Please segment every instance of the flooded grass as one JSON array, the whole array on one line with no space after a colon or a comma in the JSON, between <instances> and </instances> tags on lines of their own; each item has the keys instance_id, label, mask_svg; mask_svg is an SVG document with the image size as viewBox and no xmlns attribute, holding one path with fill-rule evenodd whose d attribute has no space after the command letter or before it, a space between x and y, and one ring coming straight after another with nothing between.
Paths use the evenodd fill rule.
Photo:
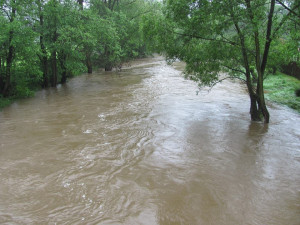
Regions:
<instances>
[{"instance_id":1,"label":"flooded grass","mask_svg":"<svg viewBox=\"0 0 300 225\"><path fill-rule=\"evenodd\" d=\"M1 110L5 107L11 104L12 102L12 100L8 98L4 98L0 96L0 110Z\"/></svg>"},{"instance_id":2,"label":"flooded grass","mask_svg":"<svg viewBox=\"0 0 300 225\"><path fill-rule=\"evenodd\" d=\"M295 93L297 89L300 89L300 81L297 79L293 77L279 73L275 75L270 75L266 78L264 82L265 94L266 99L276 102L280 104L286 105L293 109L294 109L299 112L300 112L300 97L297 97Z\"/></svg>"}]
</instances>

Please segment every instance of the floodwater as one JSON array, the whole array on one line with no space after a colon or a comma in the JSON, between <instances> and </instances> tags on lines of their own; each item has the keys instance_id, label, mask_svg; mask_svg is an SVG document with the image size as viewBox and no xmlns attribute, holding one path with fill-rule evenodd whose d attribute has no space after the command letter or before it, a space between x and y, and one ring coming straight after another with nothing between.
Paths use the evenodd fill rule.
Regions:
<instances>
[{"instance_id":1,"label":"floodwater","mask_svg":"<svg viewBox=\"0 0 300 225\"><path fill-rule=\"evenodd\" d=\"M204 89L197 94L197 85L183 78L181 74L182 65L169 66L160 58L150 58L136 61L119 73L103 72L77 77L69 81L67 85L38 92L36 97L18 101L0 113L0 224L87 224L166 225L170 224L205 225L300 225L300 115L287 108L273 104L269 105L271 120L269 125L251 122L249 114L249 99L240 83L227 81L218 85L209 92Z\"/></svg>"}]
</instances>

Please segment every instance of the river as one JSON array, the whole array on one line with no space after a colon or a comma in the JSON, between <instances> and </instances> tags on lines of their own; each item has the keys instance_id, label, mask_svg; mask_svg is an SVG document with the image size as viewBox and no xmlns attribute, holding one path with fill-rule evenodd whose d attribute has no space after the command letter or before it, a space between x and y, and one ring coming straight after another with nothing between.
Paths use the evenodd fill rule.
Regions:
<instances>
[{"instance_id":1,"label":"river","mask_svg":"<svg viewBox=\"0 0 300 225\"><path fill-rule=\"evenodd\" d=\"M100 72L90 75L86 74L72 79L65 85L50 89L39 91L34 98L20 100L0 112L0 224L87 224L166 225L170 224L203 225L300 225L300 115L287 108L269 103L271 121L269 125L250 121L249 110L249 98L239 82L225 81L215 87L210 92L204 88L197 94L197 85L191 81L184 79L181 72L183 66L179 63L169 67L163 59L157 57L134 61L120 72Z\"/></svg>"}]
</instances>

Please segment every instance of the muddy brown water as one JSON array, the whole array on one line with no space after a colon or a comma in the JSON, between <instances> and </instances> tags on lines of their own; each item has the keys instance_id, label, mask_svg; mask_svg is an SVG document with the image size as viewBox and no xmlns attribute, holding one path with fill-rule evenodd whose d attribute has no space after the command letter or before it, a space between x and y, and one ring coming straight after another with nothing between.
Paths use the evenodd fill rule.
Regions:
<instances>
[{"instance_id":1,"label":"muddy brown water","mask_svg":"<svg viewBox=\"0 0 300 225\"><path fill-rule=\"evenodd\" d=\"M300 115L287 108L273 104L269 105L272 118L269 125L249 122L249 98L240 84L228 81L218 85L210 92L202 90L197 94L196 84L183 78L181 74L182 65L169 66L160 58L137 60L129 67L118 73L98 73L76 77L63 86L38 92L34 98L19 101L0 112L0 224L138 224L153 225L157 224L234 225L300 225Z\"/></svg>"}]
</instances>

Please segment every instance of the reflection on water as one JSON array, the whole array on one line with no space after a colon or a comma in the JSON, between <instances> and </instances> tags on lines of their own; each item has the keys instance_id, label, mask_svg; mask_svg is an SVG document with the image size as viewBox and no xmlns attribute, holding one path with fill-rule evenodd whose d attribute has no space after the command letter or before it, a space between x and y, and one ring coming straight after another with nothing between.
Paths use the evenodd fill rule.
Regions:
<instances>
[{"instance_id":1,"label":"reflection on water","mask_svg":"<svg viewBox=\"0 0 300 225\"><path fill-rule=\"evenodd\" d=\"M35 98L20 101L0 112L0 224L174 224L210 224L214 225L251 224L298 225L300 220L299 206L300 202L299 194L300 174L299 154L300 144L299 115L283 107L273 106L270 110L273 119L269 125L249 122L249 100L239 83L222 82L210 92L203 90L196 96L197 87L194 83L183 79L179 71L173 67L167 66L161 58L136 61L119 73L101 73L90 75L84 75L71 80L68 84L57 88L40 91ZM181 69L183 65L177 64L176 68Z\"/></svg>"}]
</instances>

